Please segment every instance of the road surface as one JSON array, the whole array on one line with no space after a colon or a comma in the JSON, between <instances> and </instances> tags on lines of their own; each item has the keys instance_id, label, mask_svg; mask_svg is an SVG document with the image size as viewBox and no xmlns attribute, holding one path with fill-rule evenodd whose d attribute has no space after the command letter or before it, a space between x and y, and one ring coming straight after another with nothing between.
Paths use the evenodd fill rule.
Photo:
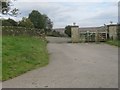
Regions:
<instances>
[{"instance_id":1,"label":"road surface","mask_svg":"<svg viewBox=\"0 0 120 90\"><path fill-rule=\"evenodd\" d=\"M76 44L68 43L56 43L52 41L56 40L58 39L53 38L49 38L50 42L47 47L50 54L50 63L46 67L35 69L37 70L30 71L22 75L10 80L3 82L3 88L117 88L118 86L118 48L114 46L112 46L105 44L99 44L89 43L91 44L83 43ZM59 37L58 40L59 42Z\"/></svg>"}]
</instances>

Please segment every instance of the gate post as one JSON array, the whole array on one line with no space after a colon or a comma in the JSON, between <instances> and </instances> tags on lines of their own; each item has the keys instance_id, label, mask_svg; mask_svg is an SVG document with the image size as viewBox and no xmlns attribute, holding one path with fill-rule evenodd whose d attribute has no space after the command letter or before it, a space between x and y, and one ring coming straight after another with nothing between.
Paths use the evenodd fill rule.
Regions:
<instances>
[{"instance_id":1,"label":"gate post","mask_svg":"<svg viewBox=\"0 0 120 90\"><path fill-rule=\"evenodd\" d=\"M98 44L99 40L99 34L98 30L96 30L95 37L95 42L97 42Z\"/></svg>"},{"instance_id":2,"label":"gate post","mask_svg":"<svg viewBox=\"0 0 120 90\"><path fill-rule=\"evenodd\" d=\"M72 43L79 43L80 34L79 31L79 26L71 26L71 35Z\"/></svg>"}]
</instances>

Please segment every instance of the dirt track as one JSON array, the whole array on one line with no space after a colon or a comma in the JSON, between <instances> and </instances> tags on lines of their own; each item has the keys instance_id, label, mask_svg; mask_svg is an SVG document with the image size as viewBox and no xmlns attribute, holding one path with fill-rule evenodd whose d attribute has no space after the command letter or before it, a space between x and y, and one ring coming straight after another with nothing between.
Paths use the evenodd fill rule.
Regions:
<instances>
[{"instance_id":1,"label":"dirt track","mask_svg":"<svg viewBox=\"0 0 120 90\"><path fill-rule=\"evenodd\" d=\"M82 44L62 43L54 43L50 41L51 43L48 44L48 48L50 55L50 62L48 66L31 71L16 78L3 82L3 87L8 88L53 88L117 88L118 86L118 56L117 47L112 46L105 44ZM49 38L49 40L52 40L52 38Z\"/></svg>"}]
</instances>

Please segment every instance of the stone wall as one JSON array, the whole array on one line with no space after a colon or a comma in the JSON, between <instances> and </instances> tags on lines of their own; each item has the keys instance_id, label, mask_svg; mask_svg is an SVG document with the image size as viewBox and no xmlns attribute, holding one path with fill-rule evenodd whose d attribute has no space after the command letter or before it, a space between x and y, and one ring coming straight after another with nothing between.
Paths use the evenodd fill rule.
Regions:
<instances>
[{"instance_id":1,"label":"stone wall","mask_svg":"<svg viewBox=\"0 0 120 90\"><path fill-rule=\"evenodd\" d=\"M35 36L42 36L44 34L44 30L40 29L30 28L19 27L7 26L2 26L2 35L8 35L17 36L22 35Z\"/></svg>"}]
</instances>

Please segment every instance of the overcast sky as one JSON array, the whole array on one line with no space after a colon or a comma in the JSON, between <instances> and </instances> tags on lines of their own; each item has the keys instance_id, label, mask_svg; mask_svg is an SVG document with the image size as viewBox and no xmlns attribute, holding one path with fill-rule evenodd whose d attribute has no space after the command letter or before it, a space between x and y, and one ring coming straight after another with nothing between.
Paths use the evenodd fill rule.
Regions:
<instances>
[{"instance_id":1,"label":"overcast sky","mask_svg":"<svg viewBox=\"0 0 120 90\"><path fill-rule=\"evenodd\" d=\"M118 21L118 1L120 0L77 0L77 3L76 0L69 0L69 3L68 0L63 0L65 1L59 0L59 2L55 2L54 0L49 0L49 3L48 0L40 1L42 0L34 0L34 3L33 0L18 0L14 3L14 7L18 8L19 9L21 14L16 17L10 17L17 20L21 20L22 17L27 17L29 13L33 10L37 10L41 13L43 14L47 14L49 18L53 21L54 25L54 28L63 28L67 25L71 25L74 22L81 27L92 26L100 26L104 24L108 24L110 21L114 21L112 22L117 23Z\"/></svg>"}]
</instances>

